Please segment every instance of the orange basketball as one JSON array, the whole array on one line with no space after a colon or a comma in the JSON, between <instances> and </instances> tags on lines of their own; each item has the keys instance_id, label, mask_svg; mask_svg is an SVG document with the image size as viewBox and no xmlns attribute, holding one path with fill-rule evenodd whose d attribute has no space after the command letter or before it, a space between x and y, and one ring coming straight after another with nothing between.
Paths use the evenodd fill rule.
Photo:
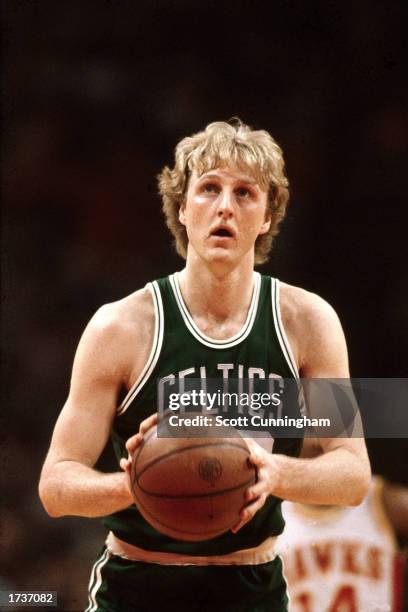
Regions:
<instances>
[{"instance_id":1,"label":"orange basketball","mask_svg":"<svg viewBox=\"0 0 408 612\"><path fill-rule=\"evenodd\" d=\"M175 539L190 541L202 541L218 536L232 528L239 520L240 511L245 506L244 493L248 486L256 481L255 467L248 463L249 450L246 443L236 431L233 438L228 427L228 437L218 437L227 433L227 428L218 428L216 434L211 427L200 427L199 437L181 438L157 436L157 427L153 427L148 433L132 459L131 486L136 505L143 516L157 530Z\"/></svg>"}]
</instances>

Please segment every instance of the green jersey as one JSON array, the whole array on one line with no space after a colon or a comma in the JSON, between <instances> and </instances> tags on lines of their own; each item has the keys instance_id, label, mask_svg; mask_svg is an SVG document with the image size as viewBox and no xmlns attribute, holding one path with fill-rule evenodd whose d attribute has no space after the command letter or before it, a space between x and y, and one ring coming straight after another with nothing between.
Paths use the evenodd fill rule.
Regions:
<instances>
[{"instance_id":1,"label":"green jersey","mask_svg":"<svg viewBox=\"0 0 408 612\"><path fill-rule=\"evenodd\" d=\"M255 272L253 296L246 320L241 330L231 338L224 340L215 340L203 334L196 325L182 297L177 274L152 282L148 286L152 294L155 312L155 331L152 349L148 360L140 376L119 407L112 429L112 440L117 458L127 457L126 440L137 432L141 421L156 411L159 402L158 393L167 383L195 378L204 381L208 379L227 379L276 378L296 379L298 374L281 321L279 305L279 281ZM104 523L119 539L149 551L158 551L198 556L225 555L238 550L256 547L269 537L280 534L284 526L280 508L281 500L270 495L262 509L236 534L229 532L204 542L188 542L172 539L154 529L140 514L135 505L104 518ZM301 447L301 439L279 438L274 441L273 451L297 457Z\"/></svg>"}]
</instances>

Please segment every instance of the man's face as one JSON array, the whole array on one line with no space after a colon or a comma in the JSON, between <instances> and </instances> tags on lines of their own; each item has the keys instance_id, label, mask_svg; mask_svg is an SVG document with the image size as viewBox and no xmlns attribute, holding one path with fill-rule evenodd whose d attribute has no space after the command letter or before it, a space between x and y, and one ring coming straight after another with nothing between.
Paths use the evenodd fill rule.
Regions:
<instances>
[{"instance_id":1,"label":"man's face","mask_svg":"<svg viewBox=\"0 0 408 612\"><path fill-rule=\"evenodd\" d=\"M184 205L180 208L179 217L181 223L186 226L189 241L188 250L192 249L203 259L209 263L237 264L245 256L253 258L255 240L259 235L266 233L270 226L270 214L267 210L267 194L249 174L235 167L225 167L210 170L199 176L194 172L190 179Z\"/></svg>"}]
</instances>

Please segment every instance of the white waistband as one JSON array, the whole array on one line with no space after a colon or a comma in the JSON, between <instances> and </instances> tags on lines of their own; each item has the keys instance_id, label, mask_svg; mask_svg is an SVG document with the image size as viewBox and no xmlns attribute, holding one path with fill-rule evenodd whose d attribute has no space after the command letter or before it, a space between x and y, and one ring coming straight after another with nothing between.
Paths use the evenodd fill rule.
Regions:
<instances>
[{"instance_id":1,"label":"white waistband","mask_svg":"<svg viewBox=\"0 0 408 612\"><path fill-rule=\"evenodd\" d=\"M148 551L123 541L118 538L110 531L106 540L107 550L113 554L129 560L166 565L195 565L199 566L218 565L257 565L271 561L276 557L275 548L277 537L270 537L256 547L236 551L225 555L201 556L195 556L168 552L152 551Z\"/></svg>"}]
</instances>

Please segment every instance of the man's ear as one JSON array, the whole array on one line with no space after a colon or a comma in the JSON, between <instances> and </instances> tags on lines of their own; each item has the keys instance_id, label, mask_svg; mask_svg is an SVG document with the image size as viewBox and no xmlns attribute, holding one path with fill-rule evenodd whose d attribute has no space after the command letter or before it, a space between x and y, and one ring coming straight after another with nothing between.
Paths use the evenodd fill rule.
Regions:
<instances>
[{"instance_id":1,"label":"man's ear","mask_svg":"<svg viewBox=\"0 0 408 612\"><path fill-rule=\"evenodd\" d=\"M185 201L183 201L179 209L179 220L181 224L185 226L186 225L185 208Z\"/></svg>"},{"instance_id":2,"label":"man's ear","mask_svg":"<svg viewBox=\"0 0 408 612\"><path fill-rule=\"evenodd\" d=\"M272 214L269 210L265 215L265 219L259 231L259 235L261 235L266 233L269 231L272 219Z\"/></svg>"}]
</instances>

